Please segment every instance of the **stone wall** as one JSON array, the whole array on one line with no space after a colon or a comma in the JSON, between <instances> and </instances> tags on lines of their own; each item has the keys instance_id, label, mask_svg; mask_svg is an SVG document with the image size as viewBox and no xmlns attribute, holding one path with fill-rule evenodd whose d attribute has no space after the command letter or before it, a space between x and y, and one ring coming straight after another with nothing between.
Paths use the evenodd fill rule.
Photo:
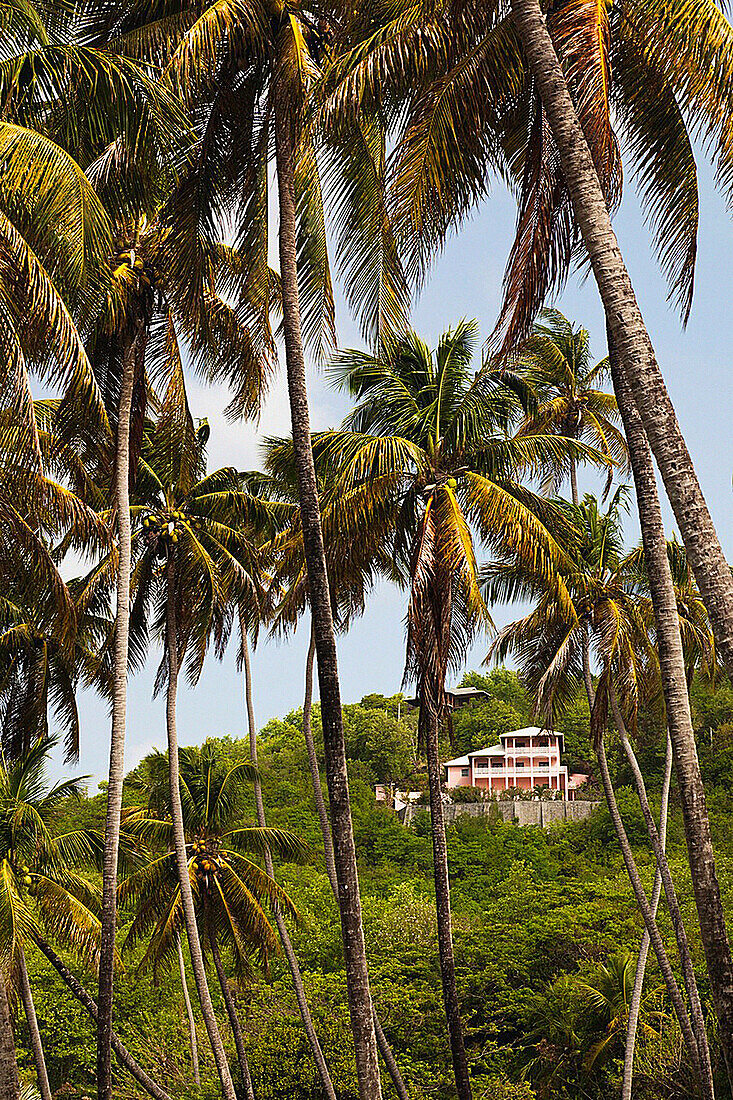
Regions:
<instances>
[{"instance_id":1,"label":"stone wall","mask_svg":"<svg viewBox=\"0 0 733 1100\"><path fill-rule=\"evenodd\" d=\"M559 800L549 801L540 801L507 800L495 802L490 801L479 803L452 803L444 806L445 821L450 822L462 815L475 816L483 816L498 812L505 822L515 822L522 826L532 825L547 827L567 821L579 820L587 817L601 804L597 801L580 800L573 802ZM403 822L408 825L412 822L416 813L429 807L409 804L401 814Z\"/></svg>"}]
</instances>

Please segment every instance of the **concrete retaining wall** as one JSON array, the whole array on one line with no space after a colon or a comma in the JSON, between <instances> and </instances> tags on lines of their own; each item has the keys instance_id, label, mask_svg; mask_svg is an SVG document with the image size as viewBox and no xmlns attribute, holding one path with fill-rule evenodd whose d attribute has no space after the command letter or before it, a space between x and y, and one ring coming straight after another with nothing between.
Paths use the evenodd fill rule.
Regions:
<instances>
[{"instance_id":1,"label":"concrete retaining wall","mask_svg":"<svg viewBox=\"0 0 733 1100\"><path fill-rule=\"evenodd\" d=\"M505 822L515 822L522 826L532 825L546 827L565 822L583 819L589 816L600 805L598 801L581 800L573 802L559 800L551 801L538 801L506 800L495 802L490 801L479 803L452 803L444 806L445 821L451 822L460 816L486 816L498 812ZM429 807L411 804L404 809L402 819L405 825L409 825L417 813Z\"/></svg>"}]
</instances>

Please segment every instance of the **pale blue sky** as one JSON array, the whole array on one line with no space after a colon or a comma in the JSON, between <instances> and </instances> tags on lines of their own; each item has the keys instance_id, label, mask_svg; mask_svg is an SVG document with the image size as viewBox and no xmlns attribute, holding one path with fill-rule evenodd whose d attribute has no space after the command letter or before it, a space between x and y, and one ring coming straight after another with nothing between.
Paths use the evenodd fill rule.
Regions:
<instances>
[{"instance_id":1,"label":"pale blue sky","mask_svg":"<svg viewBox=\"0 0 733 1100\"><path fill-rule=\"evenodd\" d=\"M731 524L731 473L733 469L733 401L728 360L733 343L733 306L729 298L733 272L733 226L707 175L702 183L702 213L695 300L691 319L685 332L666 302L666 289L657 271L632 188L628 189L615 224L657 354L726 552L733 555ZM513 201L503 189L498 190L440 256L413 314L413 324L430 342L462 316L478 318L483 339L491 330L498 310L504 263L511 242L515 218ZM355 701L368 692L394 693L400 689L403 665L405 600L401 593L386 584L375 591L366 614L338 644L343 702ZM208 416L212 426L209 449L210 469L229 463L244 469L258 466L258 436L289 431L287 396L281 373L265 406L259 428L225 422L221 414L227 395L191 380L190 395L194 416ZM231 657L220 664L211 659L194 693L182 686L179 705L180 743L198 743L209 735L244 735L241 683ZM254 656L255 706L259 725L301 704L305 640L302 628L292 641L261 643ZM135 677L130 684L126 765L133 766L148 750L165 745L164 700L151 700L153 669ZM87 693L81 700L82 721L80 773L102 778L107 769L109 720L105 707ZM590 329L594 356L605 355L603 318L594 283L574 277L556 303L568 317ZM337 425L346 408L343 398L328 388L321 373L311 371L310 388L313 429ZM358 342L354 326L342 310L340 342L348 347ZM466 666L476 668L486 653L486 640L477 640ZM496 609L495 620L499 626L513 616L506 609ZM630 536L636 539L636 526L630 525Z\"/></svg>"}]
</instances>

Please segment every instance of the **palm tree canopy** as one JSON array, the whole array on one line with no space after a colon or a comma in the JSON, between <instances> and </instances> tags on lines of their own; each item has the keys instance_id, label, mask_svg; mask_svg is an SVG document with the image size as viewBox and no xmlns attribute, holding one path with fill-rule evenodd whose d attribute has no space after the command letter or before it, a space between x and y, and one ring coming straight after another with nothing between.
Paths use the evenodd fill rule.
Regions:
<instances>
[{"instance_id":1,"label":"palm tree canopy","mask_svg":"<svg viewBox=\"0 0 733 1100\"><path fill-rule=\"evenodd\" d=\"M258 346L271 344L270 312L280 281L268 262L268 205L275 101L287 109L297 146L295 182L297 200L299 295L304 340L319 355L335 346L335 313L328 236L333 240L347 300L359 315L367 338L404 328L408 295L384 194L388 139L378 113L322 111L323 74L339 41L350 34L350 20L336 5L307 0L274 8L263 0L247 5L223 5L206 0L149 3L120 6L100 0L92 15L95 40L113 42L128 55L162 67L167 83L184 98L196 138L195 152L189 160L175 232L189 239L182 271L199 273L200 248L215 239L224 218L230 223L247 278L247 293L237 292L237 308Z\"/></svg>"},{"instance_id":2,"label":"palm tree canopy","mask_svg":"<svg viewBox=\"0 0 733 1100\"><path fill-rule=\"evenodd\" d=\"M613 687L630 729L635 729L639 704L659 694L659 670L650 595L640 547L628 552L624 545L623 520L625 493L618 489L604 513L595 498L588 494L579 506L563 505L569 521L580 535L555 577L550 579L510 554L487 565L481 573L487 599L530 599L535 605L527 616L502 628L492 645L490 655L499 660L512 654L543 718L550 724L554 713L575 695L583 682L583 650L587 640L602 678L597 694L602 701L604 690ZM675 564L675 582L682 635L690 670L697 666L714 669L714 648L711 627L679 543L668 542L669 560Z\"/></svg>"},{"instance_id":3,"label":"palm tree canopy","mask_svg":"<svg viewBox=\"0 0 733 1100\"><path fill-rule=\"evenodd\" d=\"M575 326L556 309L544 309L527 340L520 344L512 358L513 368L527 376L537 395L537 402L520 431L527 433L551 431L569 438L580 439L590 444L619 465L628 467L628 455L625 437L618 427L620 416L615 396L602 387L611 379L608 358L594 364L591 358L589 333L585 328ZM609 486L614 467L609 467Z\"/></svg>"},{"instance_id":4,"label":"palm tree canopy","mask_svg":"<svg viewBox=\"0 0 733 1100\"><path fill-rule=\"evenodd\" d=\"M143 659L151 633L165 638L165 613L169 576L167 565L170 551L176 553L175 591L180 660L186 655L188 676L193 684L198 680L209 645L225 646L231 628L233 608L239 604L258 608L263 598L260 563L262 525L275 529L278 513L247 490L244 477L231 467L206 474L206 445L210 434L206 422L196 425L190 412L180 359L172 370L157 420L147 424L131 508L133 559L131 627L131 659L135 665ZM80 584L79 599L88 607L111 592L117 568L117 554L113 549ZM167 662L164 656L155 689L160 690L167 674Z\"/></svg>"},{"instance_id":5,"label":"palm tree canopy","mask_svg":"<svg viewBox=\"0 0 733 1100\"><path fill-rule=\"evenodd\" d=\"M251 975L251 958L256 956L262 965L277 948L277 939L264 908L276 907L298 919L296 910L286 893L251 857L262 857L267 849L289 860L302 860L308 850L296 835L283 830L242 825L242 799L257 769L249 763L229 765L210 743L201 748L180 749L181 794L190 878L204 947L210 934L231 948L236 971L241 978ZM144 759L131 790L144 797L144 803L125 812L125 827L150 847L150 861L120 884L120 901L135 905L135 914L126 938L126 948L150 937L142 963L157 966L171 961L176 950L176 936L183 930L183 917L170 823L167 756L157 752Z\"/></svg>"},{"instance_id":6,"label":"palm tree canopy","mask_svg":"<svg viewBox=\"0 0 733 1100\"><path fill-rule=\"evenodd\" d=\"M100 837L93 832L81 830L60 834L53 827L54 811L68 798L79 794L85 777L66 780L50 786L45 779L45 768L54 740L42 739L12 763L0 754L0 953L4 966L13 971L20 950L32 943L35 935L43 931L88 962L95 961L99 943L99 891L75 869L81 865L91 868L97 863L101 846Z\"/></svg>"},{"instance_id":7,"label":"palm tree canopy","mask_svg":"<svg viewBox=\"0 0 733 1100\"><path fill-rule=\"evenodd\" d=\"M558 290L579 253L579 239L556 147L505 0L405 3L368 4L354 15L356 45L335 60L330 80L336 104L367 101L378 105L397 135L387 174L395 229L410 276L418 281L448 234L487 196L493 174L508 180L518 199L517 233L506 273L505 302L499 327L507 351L526 335L549 290ZM671 295L686 318L692 300L699 214L695 135L705 135L705 151L716 166L719 186L731 193L731 104L733 100L733 28L715 0L692 5L676 0L661 6L648 0L617 0L601 5L578 3L548 5L547 22L610 207L620 202L624 174L634 178Z\"/></svg>"},{"instance_id":8,"label":"palm tree canopy","mask_svg":"<svg viewBox=\"0 0 733 1100\"><path fill-rule=\"evenodd\" d=\"M334 380L358 400L341 429L314 436L316 460L334 469L338 494L361 494L351 520L357 530L368 533L371 547L384 546L391 576L410 586L406 675L424 684L427 676L438 701L443 697L446 669L459 666L473 632L491 623L479 586L472 530L490 547L509 546L524 553L532 543L534 559L552 572L562 548L548 528L551 516L557 529L563 526L562 511L530 490L522 480L542 477L550 470L566 467L571 457L603 461L599 453L581 442L559 438L552 433L521 436L512 432L533 399L531 389L520 375L495 370L490 362L472 370L477 334L476 322L463 321L442 336L433 352L414 331L384 342L379 357L360 352L342 352L332 368Z\"/></svg>"}]
</instances>

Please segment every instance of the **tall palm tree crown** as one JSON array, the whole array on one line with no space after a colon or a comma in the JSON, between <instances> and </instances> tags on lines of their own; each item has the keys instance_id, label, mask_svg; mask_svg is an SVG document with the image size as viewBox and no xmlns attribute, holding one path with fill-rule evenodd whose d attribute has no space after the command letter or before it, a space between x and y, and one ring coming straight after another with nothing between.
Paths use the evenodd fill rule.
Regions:
<instances>
[{"instance_id":1,"label":"tall palm tree crown","mask_svg":"<svg viewBox=\"0 0 733 1100\"><path fill-rule=\"evenodd\" d=\"M429 670L415 666L416 647L423 650L417 630L435 629L434 644L425 645L425 658L438 662L437 677L442 685L447 669L458 665L474 628L489 625L488 611L479 590L471 527L488 546L524 547L529 535L551 555L561 552L543 520L561 515L555 506L532 493L519 479L541 478L551 471L567 470L573 457L602 461L598 453L580 442L558 438L551 431L512 436L533 396L530 386L517 374L495 371L489 363L476 372L471 366L477 331L475 322L463 322L442 336L434 353L414 332L388 343L380 359L358 352L344 352L333 367L334 380L359 400L340 431L323 433L315 439L316 455L335 464L341 490L370 486L360 506L372 531L376 517L389 516L388 534L396 576L411 587L407 674L425 676ZM450 629L426 626L429 616L414 615L438 571L445 577L450 591L444 607L450 617Z\"/></svg>"},{"instance_id":2,"label":"tall palm tree crown","mask_svg":"<svg viewBox=\"0 0 733 1100\"><path fill-rule=\"evenodd\" d=\"M610 380L610 370L607 358L594 365L591 360L589 333L585 328L573 325L557 309L543 309L527 340L521 343L512 357L513 366L527 375L537 395L537 402L520 431L527 432L553 432L567 438L584 440L617 464L627 464L627 442L618 426L620 416L614 395L601 387ZM570 462L571 492L573 503L579 504L576 463ZM607 487L609 489L614 467L609 465Z\"/></svg>"},{"instance_id":3,"label":"tall palm tree crown","mask_svg":"<svg viewBox=\"0 0 733 1100\"><path fill-rule=\"evenodd\" d=\"M355 98L379 104L398 134L387 172L392 198L393 225L410 274L418 280L447 236L488 194L492 173L508 178L518 201L517 233L506 273L506 295L499 325L507 352L529 333L536 314L549 292L560 288L579 253L580 240L556 144L507 2L462 2L370 5L355 14L357 44L334 64L331 76L334 98L339 105ZM624 176L633 177L646 213L655 249L673 298L686 318L692 302L699 213L695 133L705 133L707 155L717 164L719 184L728 192L731 185L731 105L733 94L733 31L722 8L712 0L693 7L680 0L662 6L643 0L617 0L599 5L551 3L546 11L548 29L563 67L606 199L612 209L620 201Z\"/></svg>"},{"instance_id":4,"label":"tall palm tree crown","mask_svg":"<svg viewBox=\"0 0 733 1100\"><path fill-rule=\"evenodd\" d=\"M275 905L291 916L296 916L296 909L286 894L252 857L262 857L266 848L290 860L302 860L306 850L302 842L290 832L241 824L243 795L257 771L248 763L228 764L211 743L200 749L181 749L181 789L189 871L204 948L212 937L232 950L235 972L242 981L252 976L252 958L265 965L276 948L276 937L265 910ZM121 883L121 901L133 905L135 914L125 941L127 949L144 940L147 944L143 962L157 967L163 962L170 964L176 952L176 936L184 930L182 907L171 835L168 766L165 754L156 753L146 757L131 785L131 792L143 795L145 804L125 810L125 825L129 832L152 846L149 862Z\"/></svg>"}]
</instances>

